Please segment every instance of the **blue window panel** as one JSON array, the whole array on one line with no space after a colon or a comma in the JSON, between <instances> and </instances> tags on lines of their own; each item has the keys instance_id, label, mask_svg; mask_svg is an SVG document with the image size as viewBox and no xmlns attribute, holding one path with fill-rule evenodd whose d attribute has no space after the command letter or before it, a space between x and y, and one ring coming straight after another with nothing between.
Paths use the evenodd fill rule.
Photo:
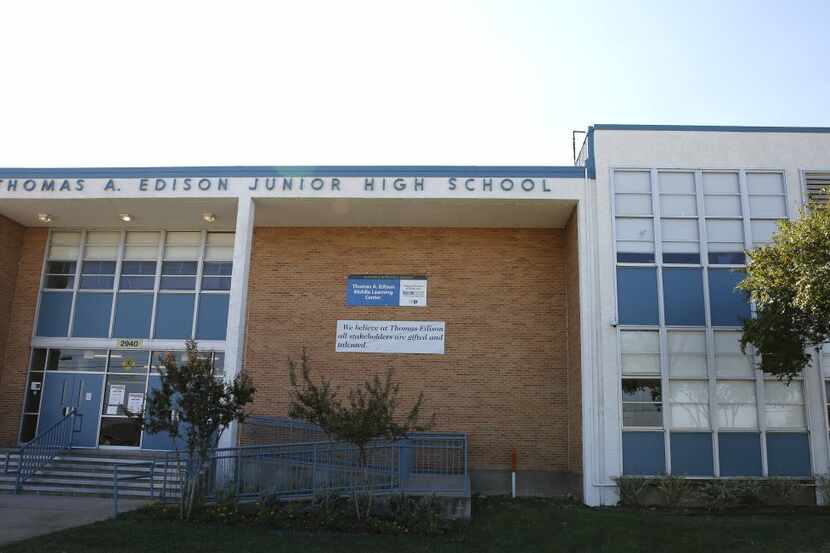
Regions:
<instances>
[{"instance_id":1,"label":"blue window panel","mask_svg":"<svg viewBox=\"0 0 830 553\"><path fill-rule=\"evenodd\" d=\"M165 339L186 339L191 337L195 296L194 294L159 294L156 313L154 337Z\"/></svg>"},{"instance_id":2,"label":"blue window panel","mask_svg":"<svg viewBox=\"0 0 830 553\"><path fill-rule=\"evenodd\" d=\"M68 334L68 329L73 293L49 292L42 293L37 328L37 335L47 337L66 337Z\"/></svg>"},{"instance_id":3,"label":"blue window panel","mask_svg":"<svg viewBox=\"0 0 830 553\"><path fill-rule=\"evenodd\" d=\"M164 450L185 449L186 445L183 439L179 438L175 440L165 431L157 433L152 433L145 429L142 440L141 448L147 450ZM151 395L153 392L161 387L161 381L159 375L150 375L148 385L148 395ZM183 434L187 432L187 423L180 423L183 427L179 429ZM175 397L174 402L178 402L178 397Z\"/></svg>"},{"instance_id":4,"label":"blue window panel","mask_svg":"<svg viewBox=\"0 0 830 553\"><path fill-rule=\"evenodd\" d=\"M756 433L725 433L718 434L720 476L762 476L761 459L760 434Z\"/></svg>"},{"instance_id":5,"label":"blue window panel","mask_svg":"<svg viewBox=\"0 0 830 553\"><path fill-rule=\"evenodd\" d=\"M672 432L671 437L671 449L672 473L676 475L697 476L714 476L712 434L708 432L698 432L690 433Z\"/></svg>"},{"instance_id":6,"label":"blue window panel","mask_svg":"<svg viewBox=\"0 0 830 553\"><path fill-rule=\"evenodd\" d=\"M665 473L665 457L664 436L663 432L623 432L622 436L623 450L623 475L656 475Z\"/></svg>"},{"instance_id":7,"label":"blue window panel","mask_svg":"<svg viewBox=\"0 0 830 553\"><path fill-rule=\"evenodd\" d=\"M694 268L663 268L663 288L666 325L705 325L705 309L703 293L702 270Z\"/></svg>"},{"instance_id":8,"label":"blue window panel","mask_svg":"<svg viewBox=\"0 0 830 553\"><path fill-rule=\"evenodd\" d=\"M224 340L226 336L228 314L229 298L229 294L200 294L196 336L197 339L213 340Z\"/></svg>"},{"instance_id":9,"label":"blue window panel","mask_svg":"<svg viewBox=\"0 0 830 553\"><path fill-rule=\"evenodd\" d=\"M79 293L77 297L74 315L73 332L73 337L108 338L112 301L112 294L98 293Z\"/></svg>"},{"instance_id":10,"label":"blue window panel","mask_svg":"<svg viewBox=\"0 0 830 553\"><path fill-rule=\"evenodd\" d=\"M768 471L770 476L797 476L809 477L811 473L810 447L807 433L772 433L768 432L766 436L768 463Z\"/></svg>"},{"instance_id":11,"label":"blue window panel","mask_svg":"<svg viewBox=\"0 0 830 553\"><path fill-rule=\"evenodd\" d=\"M709 269L709 284L712 324L716 326L741 326L743 320L750 318L750 307L745 293L734 288L742 281L745 275L743 271L736 271L729 269Z\"/></svg>"},{"instance_id":12,"label":"blue window panel","mask_svg":"<svg viewBox=\"0 0 830 553\"><path fill-rule=\"evenodd\" d=\"M628 267L617 267L617 289L619 320L620 324L633 324L654 325L658 324L658 312L656 268Z\"/></svg>"},{"instance_id":13,"label":"blue window panel","mask_svg":"<svg viewBox=\"0 0 830 553\"><path fill-rule=\"evenodd\" d=\"M153 300L153 294L137 293L119 293L117 298L115 318L112 336L122 338L149 338L150 334Z\"/></svg>"}]
</instances>

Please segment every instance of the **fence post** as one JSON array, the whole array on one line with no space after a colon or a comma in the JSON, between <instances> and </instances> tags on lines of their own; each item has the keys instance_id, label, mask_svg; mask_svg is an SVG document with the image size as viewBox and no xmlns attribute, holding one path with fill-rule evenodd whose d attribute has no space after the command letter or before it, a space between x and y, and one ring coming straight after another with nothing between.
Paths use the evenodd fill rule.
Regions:
<instances>
[{"instance_id":1,"label":"fence post","mask_svg":"<svg viewBox=\"0 0 830 553\"><path fill-rule=\"evenodd\" d=\"M161 498L162 502L166 502L166 495L167 485L169 466L169 452L165 454L164 474L163 479L163 485L161 494Z\"/></svg>"},{"instance_id":2,"label":"fence post","mask_svg":"<svg viewBox=\"0 0 830 553\"><path fill-rule=\"evenodd\" d=\"M154 499L154 477L155 473L156 463L155 458L152 462L151 466L150 481L150 493L151 499Z\"/></svg>"},{"instance_id":3,"label":"fence post","mask_svg":"<svg viewBox=\"0 0 830 553\"><path fill-rule=\"evenodd\" d=\"M470 497L470 486L468 468L468 437L466 433L465 433L463 441L464 457L464 490L465 496Z\"/></svg>"},{"instance_id":4,"label":"fence post","mask_svg":"<svg viewBox=\"0 0 830 553\"><path fill-rule=\"evenodd\" d=\"M113 518L117 518L118 514L118 466L119 465L115 464L113 470Z\"/></svg>"},{"instance_id":5,"label":"fence post","mask_svg":"<svg viewBox=\"0 0 830 553\"><path fill-rule=\"evenodd\" d=\"M312 493L312 499L316 494L316 490L317 468L317 444L314 442L312 452L312 487L311 485Z\"/></svg>"}]
</instances>

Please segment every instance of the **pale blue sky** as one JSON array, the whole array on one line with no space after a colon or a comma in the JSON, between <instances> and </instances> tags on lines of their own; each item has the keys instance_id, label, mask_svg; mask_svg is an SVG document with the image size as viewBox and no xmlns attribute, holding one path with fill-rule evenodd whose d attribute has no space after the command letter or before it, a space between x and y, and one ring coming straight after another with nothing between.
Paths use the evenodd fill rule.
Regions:
<instances>
[{"instance_id":1,"label":"pale blue sky","mask_svg":"<svg viewBox=\"0 0 830 553\"><path fill-rule=\"evenodd\" d=\"M326 1L235 2L146 2L130 4L96 1L62 2L5 2L0 5L0 71L0 166L58 166L229 164L570 164L570 131L596 123L655 123L830 126L830 48L826 30L830 15L829 1L570 1Z\"/></svg>"}]
</instances>

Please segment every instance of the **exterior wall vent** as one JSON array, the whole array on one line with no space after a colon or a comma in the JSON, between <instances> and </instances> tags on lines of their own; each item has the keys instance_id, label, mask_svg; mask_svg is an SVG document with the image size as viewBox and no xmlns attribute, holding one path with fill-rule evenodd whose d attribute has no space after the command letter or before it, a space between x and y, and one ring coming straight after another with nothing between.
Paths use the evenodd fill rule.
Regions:
<instances>
[{"instance_id":1,"label":"exterior wall vent","mask_svg":"<svg viewBox=\"0 0 830 553\"><path fill-rule=\"evenodd\" d=\"M830 170L823 172L809 172L805 173L805 185L807 198L809 202L814 202L827 204L830 199Z\"/></svg>"}]
</instances>

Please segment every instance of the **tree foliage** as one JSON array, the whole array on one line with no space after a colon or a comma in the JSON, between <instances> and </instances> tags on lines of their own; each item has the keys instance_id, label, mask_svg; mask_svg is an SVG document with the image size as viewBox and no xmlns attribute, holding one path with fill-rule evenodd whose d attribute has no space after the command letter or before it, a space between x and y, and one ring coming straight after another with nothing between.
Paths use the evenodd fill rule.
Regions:
<instances>
[{"instance_id":1,"label":"tree foliage","mask_svg":"<svg viewBox=\"0 0 830 553\"><path fill-rule=\"evenodd\" d=\"M830 211L826 205L811 204L796 221L781 221L771 244L750 251L746 278L739 284L739 288L749 293L756 306L757 317L744 322L741 343L744 352L749 344L755 347L760 355L760 368L765 372L789 381L800 373L809 361L808 348L823 344L830 339Z\"/></svg>"},{"instance_id":2,"label":"tree foliage","mask_svg":"<svg viewBox=\"0 0 830 553\"><path fill-rule=\"evenodd\" d=\"M187 363L179 364L172 353L167 353L161 360L160 375L160 387L148 394L146 411L143 420L144 427L149 433L168 432L175 445L180 467L184 466L181 512L182 518L189 518L195 505L200 499L202 479L210 453L216 445L224 430L234 421L242 422L245 418L244 407L253 400L255 389L249 376L243 371L228 383L218 374L210 356L200 352L195 341L188 341L186 345Z\"/></svg>"},{"instance_id":3,"label":"tree foliage","mask_svg":"<svg viewBox=\"0 0 830 553\"><path fill-rule=\"evenodd\" d=\"M409 432L427 430L433 422L423 425L419 423L424 403L423 392L419 393L416 401L404 416L398 416L400 385L394 381L392 369L388 369L383 379L378 374L348 392L345 402L328 379L321 378L318 384L312 377L312 370L305 348L299 363L289 358L288 364L292 393L289 416L316 424L328 435L335 440L352 444L359 451L358 474L364 476L362 489L355 487L353 491L357 518L368 517L371 507L371 491L372 483L368 473L369 451L371 443L376 440L396 441L405 438ZM360 492L364 492L365 497L360 498Z\"/></svg>"}]
</instances>

